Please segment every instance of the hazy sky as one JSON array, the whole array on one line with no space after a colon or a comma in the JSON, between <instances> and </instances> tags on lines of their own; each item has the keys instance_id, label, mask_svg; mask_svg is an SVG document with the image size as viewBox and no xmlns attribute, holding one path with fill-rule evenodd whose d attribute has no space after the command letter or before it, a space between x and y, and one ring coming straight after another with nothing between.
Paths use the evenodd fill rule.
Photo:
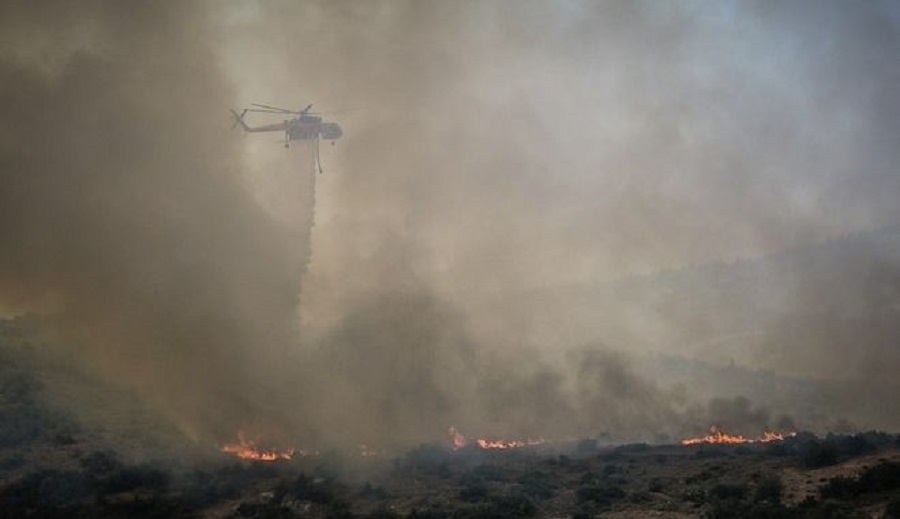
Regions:
<instances>
[{"instance_id":1,"label":"hazy sky","mask_svg":"<svg viewBox=\"0 0 900 519\"><path fill-rule=\"evenodd\" d=\"M349 130L329 160L338 177L319 189L321 222L351 223L375 234L388 230L410 236L420 246L419 265L453 284L539 286L607 279L658 268L762 253L852 230L876 228L898 221L897 128L897 10L888 3L655 2L376 2L234 4L224 17L226 40L222 54L240 100L358 111L338 116Z\"/></svg>"},{"instance_id":2,"label":"hazy sky","mask_svg":"<svg viewBox=\"0 0 900 519\"><path fill-rule=\"evenodd\" d=\"M688 398L638 377L618 350L704 356L700 345L677 343L678 312L664 315L635 303L615 315L589 301L528 299L530 289L589 285L662 269L763 254L855 231L900 224L900 102L900 11L893 2L614 2L472 1L160 2L136 4L98 2L4 2L0 10L0 152L0 312L53 314L91 367L138 389L196 439L229 437L240 427L347 443L367 438L403 442L437 438L451 424L500 432L587 434L603 430L646 438L702 422ZM311 148L300 143L285 151L277 133L245 135L230 128L229 111L252 102L346 112L326 116L342 124L344 136L334 148L323 142L324 169L311 196ZM810 376L839 357L843 350L821 351L830 362L803 364L818 351L814 342L801 356L788 348L776 358ZM763 294L786 317L804 302L784 286ZM575 320L603 323L576 332ZM746 365L770 367L747 353Z\"/></svg>"}]
</instances>

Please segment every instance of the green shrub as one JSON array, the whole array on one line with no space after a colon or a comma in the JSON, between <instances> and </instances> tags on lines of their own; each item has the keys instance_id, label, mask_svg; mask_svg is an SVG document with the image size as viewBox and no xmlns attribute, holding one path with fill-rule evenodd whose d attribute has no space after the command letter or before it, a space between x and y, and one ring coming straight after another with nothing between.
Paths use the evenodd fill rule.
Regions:
<instances>
[{"instance_id":1,"label":"green shrub","mask_svg":"<svg viewBox=\"0 0 900 519\"><path fill-rule=\"evenodd\" d=\"M480 479L474 478L465 481L458 494L459 499L466 502L474 502L481 501L487 498L488 494L488 488L486 482Z\"/></svg>"},{"instance_id":2,"label":"green shrub","mask_svg":"<svg viewBox=\"0 0 900 519\"><path fill-rule=\"evenodd\" d=\"M520 491L525 495L532 499L543 500L553 497L557 488L557 485L553 478L542 472L530 472L519 479Z\"/></svg>"},{"instance_id":3,"label":"green shrub","mask_svg":"<svg viewBox=\"0 0 900 519\"><path fill-rule=\"evenodd\" d=\"M305 474L300 474L285 490L288 495L297 500L313 502L319 504L333 504L337 499L337 491L336 484L333 480L321 478L311 478Z\"/></svg>"},{"instance_id":4,"label":"green shrub","mask_svg":"<svg viewBox=\"0 0 900 519\"><path fill-rule=\"evenodd\" d=\"M727 484L717 484L709 490L708 495L713 498L720 500L727 500L738 501L743 499L747 494L747 487L743 485Z\"/></svg>"},{"instance_id":5,"label":"green shrub","mask_svg":"<svg viewBox=\"0 0 900 519\"><path fill-rule=\"evenodd\" d=\"M860 474L858 482L860 492L873 492L893 490L900 488L900 462L882 462L878 464L867 468Z\"/></svg>"},{"instance_id":6,"label":"green shrub","mask_svg":"<svg viewBox=\"0 0 900 519\"><path fill-rule=\"evenodd\" d=\"M863 494L887 491L891 491L900 488L900 462L883 462L876 465L868 467L862 471L858 478L839 476L832 478L820 488L820 495L825 499L852 500Z\"/></svg>"},{"instance_id":7,"label":"green shrub","mask_svg":"<svg viewBox=\"0 0 900 519\"><path fill-rule=\"evenodd\" d=\"M780 477L776 475L770 475L762 478L757 484L754 495L754 500L758 502L767 502L775 504L780 504L784 490L784 485Z\"/></svg>"},{"instance_id":8,"label":"green shrub","mask_svg":"<svg viewBox=\"0 0 900 519\"><path fill-rule=\"evenodd\" d=\"M844 476L837 476L832 478L818 490L822 498L827 499L850 500L856 498L860 493L857 481L852 478Z\"/></svg>"},{"instance_id":9,"label":"green shrub","mask_svg":"<svg viewBox=\"0 0 900 519\"><path fill-rule=\"evenodd\" d=\"M169 474L159 469L145 465L126 467L113 471L103 477L100 481L100 486L103 491L109 493L116 493L134 490L140 488L157 491L161 491L166 489L169 483Z\"/></svg>"},{"instance_id":10,"label":"green shrub","mask_svg":"<svg viewBox=\"0 0 900 519\"><path fill-rule=\"evenodd\" d=\"M826 441L814 440L807 443L800 449L799 456L799 461L800 465L806 468L819 468L833 465L838 462L838 447L832 442Z\"/></svg>"},{"instance_id":11,"label":"green shrub","mask_svg":"<svg viewBox=\"0 0 900 519\"><path fill-rule=\"evenodd\" d=\"M577 501L580 503L591 502L601 506L608 506L619 500L623 499L626 495L625 491L618 486L614 486L602 484L592 484L579 487L576 492Z\"/></svg>"}]
</instances>

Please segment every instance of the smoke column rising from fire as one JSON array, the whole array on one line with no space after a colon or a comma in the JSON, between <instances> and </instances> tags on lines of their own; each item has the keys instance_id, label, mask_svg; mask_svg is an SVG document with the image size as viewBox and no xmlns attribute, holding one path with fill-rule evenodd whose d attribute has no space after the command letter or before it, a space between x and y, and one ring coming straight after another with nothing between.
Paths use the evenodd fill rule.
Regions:
<instances>
[{"instance_id":1,"label":"smoke column rising from fire","mask_svg":"<svg viewBox=\"0 0 900 519\"><path fill-rule=\"evenodd\" d=\"M825 341L812 346L792 344L777 335L772 346L754 347L752 340L797 311L849 296L847 290L826 287L814 296L792 284L756 282L753 304L769 307L774 318L744 332L750 339L720 348L714 322L679 319L683 304L668 308L650 301L581 296L599 283L661 269L768 253L852 231L897 223L897 115L891 87L896 77L897 10L886 2L851 7L837 2L782 5L739 3L723 6L621 2L521 3L405 2L309 3L238 9L231 20L224 53L247 101L262 98L362 109L341 117L346 133L333 160L337 173L324 179L320 206L329 208L316 233L316 256L304 289L303 310L309 333L323 337L329 369L321 370L325 392L370 410L372 421L403 430L422 430L393 406L430 410L414 420L438 431L448 423L427 416L466 414L497 417L518 435L543 434L532 427L573 427L574 411L589 407L603 429L646 430L677 421L678 398L631 373L623 356L595 382L565 352L598 342L637 353L659 352L780 371L789 376L872 381L883 396L888 379L861 361L845 362L845 348ZM858 359L878 358L895 367L900 360L895 350L860 335ZM411 348L460 336L406 367ZM746 309L720 306L724 321L747 322ZM412 369L425 373L420 384L400 375ZM897 261L871 256L894 270Z\"/></svg>"},{"instance_id":2,"label":"smoke column rising from fire","mask_svg":"<svg viewBox=\"0 0 900 519\"><path fill-rule=\"evenodd\" d=\"M350 445L443 439L450 424L483 437L555 437L583 434L650 439L710 423L709 409L637 372L621 349L727 360L731 353L692 339L713 328L707 321L685 325L678 311L616 293L601 302L578 291L638 273L770 252L847 232L899 222L896 89L897 11L888 3L728 4L609 2L373 2L122 4L111 2L42 4L6 3L0 10L0 99L9 109L0 120L0 237L0 303L6 311L52 313L80 343L86 363L136 386L190 431L229 439L240 429ZM296 201L297 171L305 173L304 151L227 132L227 110L250 102L358 111L336 118L346 130L320 177L314 253L305 278L313 201ZM751 348L736 352L747 366L782 370L790 376L834 378L846 351L830 347L801 352L785 347L768 357ZM897 352L860 340L861 358L845 376L872 381L873 395L888 395L883 365L898 366ZM785 286L758 284L759 296L779 317L837 293L795 292Z\"/></svg>"},{"instance_id":3,"label":"smoke column rising from fire","mask_svg":"<svg viewBox=\"0 0 900 519\"><path fill-rule=\"evenodd\" d=\"M0 14L4 43L0 61L0 100L8 107L0 125L0 231L4 244L0 260L0 290L4 311L52 314L71 341L78 341L85 364L135 386L194 435L236 428L235 415L252 422L265 406L273 377L258 377L291 342L299 279L300 235L271 219L255 202L240 177L241 150L223 115L233 98L230 87L217 66L207 16L198 5L166 4L127 5L115 2L89 2L85 4L6 2Z\"/></svg>"}]
</instances>

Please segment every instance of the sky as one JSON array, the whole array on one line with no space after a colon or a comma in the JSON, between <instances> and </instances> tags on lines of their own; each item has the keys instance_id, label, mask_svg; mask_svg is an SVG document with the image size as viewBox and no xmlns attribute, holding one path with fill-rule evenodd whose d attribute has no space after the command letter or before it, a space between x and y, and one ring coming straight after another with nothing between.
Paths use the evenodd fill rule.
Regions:
<instances>
[{"instance_id":1,"label":"sky","mask_svg":"<svg viewBox=\"0 0 900 519\"><path fill-rule=\"evenodd\" d=\"M310 3L243 7L229 18L226 68L236 80L242 102L315 103L322 109L358 109L342 117L352 130L332 161L351 185L319 190L319 195L337 197L323 211L360 213L370 220L389 219L423 233L430 269L440 269L457 284L536 286L603 281L650 270L712 260L751 256L856 230L876 228L895 223L896 105L896 12L878 3L781 6L770 3L672 4L591 2L525 3L515 9L505 3L339 3L333 6ZM360 192L381 187L385 195L365 201L348 198L356 186ZM510 279L498 279L498 270L508 271Z\"/></svg>"},{"instance_id":2,"label":"sky","mask_svg":"<svg viewBox=\"0 0 900 519\"><path fill-rule=\"evenodd\" d=\"M644 439L685 430L713 408L636 374L628 357L651 352L702 358L709 339L681 345L677 313L566 298L562 289L600 286L639 275L754 257L900 223L898 9L892 2L674 2L400 1L382 1L83 3L5 3L0 12L0 101L10 108L0 124L0 235L8 245L0 257L0 312L53 315L61 333L99 374L135 387L197 441L219 440L241 428L346 444L366 438L402 443L437 438L451 425L502 433L592 434L602 430ZM324 174L311 176L312 148L305 142L284 150L278 133L245 135L231 126L229 110L262 103L298 109L310 104L343 127L344 138L321 146ZM784 369L784 375L831 379L841 349L819 352L830 361L806 363L809 352L762 358L750 350L736 361L749 368ZM757 297L779 302L776 323L805 302L783 285ZM248 115L250 124L274 123L260 114ZM594 325L572 324L574 314Z\"/></svg>"}]
</instances>

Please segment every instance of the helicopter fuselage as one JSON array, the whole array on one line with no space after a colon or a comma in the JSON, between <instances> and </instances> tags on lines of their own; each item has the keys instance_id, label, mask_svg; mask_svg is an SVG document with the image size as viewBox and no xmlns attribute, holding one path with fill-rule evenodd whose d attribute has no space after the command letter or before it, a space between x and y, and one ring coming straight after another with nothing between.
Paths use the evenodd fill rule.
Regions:
<instances>
[{"instance_id":1,"label":"helicopter fuselage","mask_svg":"<svg viewBox=\"0 0 900 519\"><path fill-rule=\"evenodd\" d=\"M317 138L334 141L340 138L343 134L342 130L338 124L330 122L322 122L321 118L313 117L303 117L285 122L285 130L289 140L313 140Z\"/></svg>"},{"instance_id":2,"label":"helicopter fuselage","mask_svg":"<svg viewBox=\"0 0 900 519\"><path fill-rule=\"evenodd\" d=\"M292 119L287 119L280 123L251 127L243 120L243 115L231 110L236 122L248 133L281 131L285 132L285 141L298 140L312 140L323 139L333 141L339 139L344 133L338 124L331 122L323 122L321 117L304 114Z\"/></svg>"},{"instance_id":3,"label":"helicopter fuselage","mask_svg":"<svg viewBox=\"0 0 900 519\"><path fill-rule=\"evenodd\" d=\"M320 114L310 113L311 103L302 110L295 111L268 105L252 103L255 108L246 108L240 114L235 110L231 110L235 120L235 124L239 124L247 133L263 132L284 131L284 147L289 149L291 141L300 140L312 141L315 146L315 168L319 173L323 172L319 158L319 141L323 139L332 141L332 144L344 134L338 123L324 122ZM298 116L290 119L285 118L283 122L261 126L251 127L244 121L244 115L249 112L275 114L284 116L293 115Z\"/></svg>"}]
</instances>

